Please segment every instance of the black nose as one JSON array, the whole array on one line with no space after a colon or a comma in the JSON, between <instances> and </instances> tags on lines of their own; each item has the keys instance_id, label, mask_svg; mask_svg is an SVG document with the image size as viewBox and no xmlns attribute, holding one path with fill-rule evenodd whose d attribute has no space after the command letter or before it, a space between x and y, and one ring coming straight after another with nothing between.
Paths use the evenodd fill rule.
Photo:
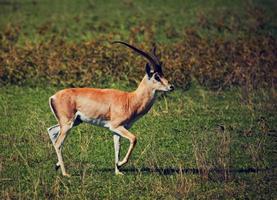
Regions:
<instances>
[{"instance_id":1,"label":"black nose","mask_svg":"<svg viewBox=\"0 0 277 200\"><path fill-rule=\"evenodd\" d=\"M174 90L174 86L172 84L170 87L171 92L172 91Z\"/></svg>"}]
</instances>

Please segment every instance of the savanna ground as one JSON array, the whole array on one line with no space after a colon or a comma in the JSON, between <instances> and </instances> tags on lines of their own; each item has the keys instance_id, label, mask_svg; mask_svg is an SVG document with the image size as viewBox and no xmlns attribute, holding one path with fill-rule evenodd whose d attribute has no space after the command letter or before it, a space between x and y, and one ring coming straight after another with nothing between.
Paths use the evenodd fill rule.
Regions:
<instances>
[{"instance_id":1,"label":"savanna ground","mask_svg":"<svg viewBox=\"0 0 277 200\"><path fill-rule=\"evenodd\" d=\"M1 199L276 199L276 149L277 131L276 102L276 82L277 45L276 2L268 0L242 1L199 0L173 1L160 0L154 1L100 1L94 0L70 1L31 0L18 1L0 0L0 175ZM65 87L111 87L130 91L134 89L144 74L145 60L122 47L111 45L111 40L124 40L145 49L149 50L153 42L157 42L167 78L177 86L177 90L167 95L161 95L150 112L130 129L138 138L138 144L128 164L123 168L124 176L114 176L114 156L112 134L104 129L83 124L73 129L66 141L63 151L66 167L72 178L62 177L60 171L55 172L56 155L46 131L48 127L56 123L48 105L48 98L56 91ZM123 139L123 155L129 143Z\"/></svg>"}]
</instances>

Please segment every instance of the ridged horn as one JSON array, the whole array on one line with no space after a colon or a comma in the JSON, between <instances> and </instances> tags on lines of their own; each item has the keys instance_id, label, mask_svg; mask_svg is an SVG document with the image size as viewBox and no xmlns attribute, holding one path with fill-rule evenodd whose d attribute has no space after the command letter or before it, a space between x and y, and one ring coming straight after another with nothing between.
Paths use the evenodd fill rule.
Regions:
<instances>
[{"instance_id":1,"label":"ridged horn","mask_svg":"<svg viewBox=\"0 0 277 200\"><path fill-rule=\"evenodd\" d=\"M143 56L148 59L153 66L154 67L154 71L161 73L162 73L162 70L160 64L158 60L155 56L156 55L152 55L137 48L125 42L119 41L113 41L112 44L113 44L117 43L122 44L130 48L139 54Z\"/></svg>"}]
</instances>

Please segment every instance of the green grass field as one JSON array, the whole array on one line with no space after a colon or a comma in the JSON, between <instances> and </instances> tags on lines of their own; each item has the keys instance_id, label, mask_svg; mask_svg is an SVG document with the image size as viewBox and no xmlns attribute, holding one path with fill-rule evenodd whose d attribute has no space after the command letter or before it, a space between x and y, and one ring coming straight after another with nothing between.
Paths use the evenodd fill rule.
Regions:
<instances>
[{"instance_id":1,"label":"green grass field","mask_svg":"<svg viewBox=\"0 0 277 200\"><path fill-rule=\"evenodd\" d=\"M148 115L134 125L131 131L138 136L138 143L130 162L123 170L126 176L115 176L113 166L114 158L112 134L104 129L84 124L77 127L72 130L65 144L63 152L66 166L72 178L64 178L59 171L55 172L56 154L46 131L47 127L56 123L47 105L48 97L54 93L55 88L26 88L9 86L0 88L1 121L0 128L1 132L0 169L1 193L2 199L31 199L56 198L79 199L167 199L198 198L203 199L240 198L273 199L276 195L273 183L276 172L274 156L276 141L276 116L270 105L265 91L260 91L259 98L253 97L254 104L250 106L242 103L240 91L236 89L222 93L210 92L198 87L192 88L187 92L177 91L165 97L161 97ZM128 146L127 141L123 141L123 153Z\"/></svg>"},{"instance_id":2,"label":"green grass field","mask_svg":"<svg viewBox=\"0 0 277 200\"><path fill-rule=\"evenodd\" d=\"M96 77L87 87L110 87L131 91L142 76L142 70L137 70L141 58L130 60L125 56L132 55L109 51L110 55L103 53L109 41L116 40L132 41L137 44L156 42L167 51L165 61L172 64L171 70L180 65L184 66L179 51L173 47L187 43L177 43L187 38L193 40L195 35L186 34L197 29L198 36L212 42L216 40L231 42L239 38L243 45L243 38L258 38L254 45L272 40L258 40L262 38L276 38L276 0L233 1L209 0L167 0L143 1L125 0L121 1L111 0L102 1L98 0L62 0L58 1L44 0L0 0L0 190L0 199L236 199L276 199L276 162L277 123L276 110L276 87L267 85L259 87L249 85L222 87L212 90L200 84L198 79L191 75L191 80L186 80L186 86L166 95L160 95L156 103L148 114L140 120L129 130L138 137L138 143L128 164L122 168L124 176L114 176L114 154L112 133L105 129L85 124L72 129L64 145L63 156L70 178L63 177L60 171L55 171L54 166L57 161L56 153L45 129L57 123L48 106L48 98L61 88L74 85L74 78L66 78L59 84L59 76L67 76L70 68L63 63L79 62L75 55L85 56L89 45L96 41L98 54L88 54L98 56L97 65L111 63L117 58L128 72L122 71L126 76L103 76L109 69L99 68L96 75L89 76L89 69L80 77L77 85L82 83L81 78L90 79ZM45 73L30 71L30 76L20 71L22 63L31 70L42 69L45 63L56 66L60 63L64 71L53 78L57 80L46 85L48 78L35 79ZM48 50L64 47L69 52L62 61L57 59L63 49ZM203 54L209 43L196 40ZM84 69L93 62L86 58L82 58L84 66L76 69ZM122 140L122 156L127 151L128 141ZM183 71L171 73L164 72L171 79ZM45 62L39 62L44 50L47 58ZM264 44L260 46L267 48L276 53L274 47ZM251 48L251 41L244 47L247 53ZM6 71L13 74L10 81L5 75ZM133 74L137 78L129 80L127 74ZM265 57L274 63L274 55ZM70 52L82 46L81 52ZM267 61L255 59L261 65ZM128 61L134 65L127 69ZM176 57L178 62L169 62ZM33 57L30 62L28 55ZM10 54L17 55L10 58ZM194 57L188 53L189 58Z\"/></svg>"}]
</instances>

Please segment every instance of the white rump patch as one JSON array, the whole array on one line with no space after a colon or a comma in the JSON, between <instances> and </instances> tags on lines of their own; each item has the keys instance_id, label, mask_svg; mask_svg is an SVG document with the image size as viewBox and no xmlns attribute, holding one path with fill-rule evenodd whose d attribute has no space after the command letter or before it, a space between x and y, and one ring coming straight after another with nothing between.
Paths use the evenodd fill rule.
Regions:
<instances>
[{"instance_id":1,"label":"white rump patch","mask_svg":"<svg viewBox=\"0 0 277 200\"><path fill-rule=\"evenodd\" d=\"M60 131L60 127L58 124L49 128L48 129L48 133L53 144L55 144L56 141L58 137Z\"/></svg>"}]
</instances>

